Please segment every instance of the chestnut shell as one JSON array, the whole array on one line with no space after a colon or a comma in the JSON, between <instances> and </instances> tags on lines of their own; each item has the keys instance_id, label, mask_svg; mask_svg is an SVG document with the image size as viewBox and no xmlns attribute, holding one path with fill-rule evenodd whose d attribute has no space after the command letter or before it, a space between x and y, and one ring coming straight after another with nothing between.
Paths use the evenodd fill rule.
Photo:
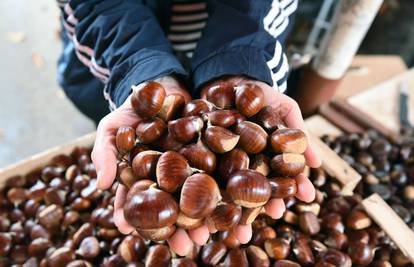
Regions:
<instances>
[{"instance_id":1,"label":"chestnut shell","mask_svg":"<svg viewBox=\"0 0 414 267\"><path fill-rule=\"evenodd\" d=\"M163 87L160 83L154 81L150 81L139 85L133 88L133 91L130 99L132 107L138 115L142 118L147 118L155 116L161 109L166 95L165 89Z\"/></svg>"}]
</instances>

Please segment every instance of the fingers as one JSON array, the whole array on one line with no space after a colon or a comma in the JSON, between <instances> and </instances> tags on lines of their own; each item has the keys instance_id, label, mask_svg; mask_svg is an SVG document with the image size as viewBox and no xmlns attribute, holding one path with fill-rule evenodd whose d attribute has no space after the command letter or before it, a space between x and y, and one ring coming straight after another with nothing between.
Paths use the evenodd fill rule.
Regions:
<instances>
[{"instance_id":1,"label":"fingers","mask_svg":"<svg viewBox=\"0 0 414 267\"><path fill-rule=\"evenodd\" d=\"M208 228L206 225L202 225L202 226L192 229L188 231L190 237L196 244L200 245L200 246L205 244L208 240L210 236L210 233Z\"/></svg>"},{"instance_id":2,"label":"fingers","mask_svg":"<svg viewBox=\"0 0 414 267\"><path fill-rule=\"evenodd\" d=\"M126 189L123 185L119 185L116 193L114 207L114 222L120 232L124 234L129 234L135 230L134 227L128 224L125 219L123 211L123 206L125 201L126 195Z\"/></svg>"},{"instance_id":3,"label":"fingers","mask_svg":"<svg viewBox=\"0 0 414 267\"><path fill-rule=\"evenodd\" d=\"M248 225L237 225L233 230L234 234L241 244L247 244L250 240L252 237L252 228L250 224Z\"/></svg>"},{"instance_id":4,"label":"fingers","mask_svg":"<svg viewBox=\"0 0 414 267\"><path fill-rule=\"evenodd\" d=\"M312 144L305 126L300 109L298 105L294 100L289 97L285 95L281 95L280 109L283 119L288 127L300 129L305 132L308 138L308 142L309 144L307 149L304 154L305 156L307 165L312 168L317 168L321 166L321 161L318 156L313 149Z\"/></svg>"},{"instance_id":5,"label":"fingers","mask_svg":"<svg viewBox=\"0 0 414 267\"><path fill-rule=\"evenodd\" d=\"M283 199L275 198L274 198L270 200L266 204L264 208L267 215L274 219L278 219L282 217L286 209Z\"/></svg>"},{"instance_id":6,"label":"fingers","mask_svg":"<svg viewBox=\"0 0 414 267\"><path fill-rule=\"evenodd\" d=\"M193 246L193 244L191 240L185 230L178 228L174 233L167 241L170 247L174 252L180 256L184 256L188 254L191 250Z\"/></svg>"},{"instance_id":7,"label":"fingers","mask_svg":"<svg viewBox=\"0 0 414 267\"><path fill-rule=\"evenodd\" d=\"M315 189L313 185L309 179L305 176L301 174L296 178L298 189L296 196L299 199L303 201L308 203L313 201L315 197Z\"/></svg>"}]
</instances>

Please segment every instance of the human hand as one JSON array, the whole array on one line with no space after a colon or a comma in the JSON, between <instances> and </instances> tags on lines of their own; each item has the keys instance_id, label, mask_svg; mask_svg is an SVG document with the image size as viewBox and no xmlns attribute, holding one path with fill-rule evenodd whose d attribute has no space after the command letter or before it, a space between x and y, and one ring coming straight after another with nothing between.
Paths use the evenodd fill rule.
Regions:
<instances>
[{"instance_id":1,"label":"human hand","mask_svg":"<svg viewBox=\"0 0 414 267\"><path fill-rule=\"evenodd\" d=\"M265 106L273 106L279 114L280 123L290 128L297 128L307 133L299 106L295 101L286 95L280 93L265 83L239 76L223 79L236 85L242 85L246 83L253 83L260 87L263 91L265 98ZM299 199L305 202L312 202L315 196L315 190L310 180L301 173L296 179L298 190L296 196ZM265 213L274 219L281 218L286 208L283 199L272 198L264 207ZM252 232L251 225L239 225L235 227L234 232L239 241L244 244L251 240ZM313 149L308 137L309 145L305 153L305 157L307 166L314 168L320 167L321 162ZM205 98L207 86L201 92L202 98Z\"/></svg>"},{"instance_id":2,"label":"human hand","mask_svg":"<svg viewBox=\"0 0 414 267\"><path fill-rule=\"evenodd\" d=\"M118 152L115 143L115 138L118 128L122 126L130 126L135 128L141 119L131 107L130 98L129 96L124 103L117 109L103 118L98 125L97 134L92 154L92 160L96 168L98 179L97 187L102 190L108 189L113 183L116 175L117 167L117 158ZM188 253L192 247L194 242L201 245L205 243L208 239L210 234L206 225L186 232L184 229L177 229L168 241L172 250L180 255L184 255ZM124 217L123 208L126 197L127 190L125 186L119 184L117 189L114 206L114 222L120 232L126 234L132 233L136 229L127 223ZM166 91L166 95L175 94L181 94L187 103L191 98L185 89L173 78L168 76L155 80L162 84Z\"/></svg>"}]
</instances>

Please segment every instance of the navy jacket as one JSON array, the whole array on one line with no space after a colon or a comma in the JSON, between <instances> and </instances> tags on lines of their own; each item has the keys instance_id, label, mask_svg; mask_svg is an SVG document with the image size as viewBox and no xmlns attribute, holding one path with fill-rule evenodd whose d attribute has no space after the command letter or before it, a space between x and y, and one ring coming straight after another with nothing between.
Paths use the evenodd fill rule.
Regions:
<instances>
[{"instance_id":1,"label":"navy jacket","mask_svg":"<svg viewBox=\"0 0 414 267\"><path fill-rule=\"evenodd\" d=\"M59 65L59 80L68 95L82 111L97 121L107 112L104 97L113 109L123 103L131 92L131 86L166 75L174 74L189 84L189 88L194 88L192 95L196 97L202 85L224 75L245 75L267 83L280 91L285 91L288 69L287 60L282 48L290 23L290 17L297 7L297 0L223 0L207 1L209 17L191 61L190 68L184 68L177 58L167 37L171 6L171 1L159 0L58 0L62 13L62 21L64 28L65 49Z\"/></svg>"}]
</instances>

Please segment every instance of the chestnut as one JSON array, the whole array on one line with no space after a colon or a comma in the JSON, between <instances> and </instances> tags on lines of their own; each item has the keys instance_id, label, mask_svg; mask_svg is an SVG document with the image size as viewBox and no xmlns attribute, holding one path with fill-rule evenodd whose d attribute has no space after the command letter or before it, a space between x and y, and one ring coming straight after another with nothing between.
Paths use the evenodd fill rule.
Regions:
<instances>
[{"instance_id":1,"label":"chestnut","mask_svg":"<svg viewBox=\"0 0 414 267\"><path fill-rule=\"evenodd\" d=\"M241 217L239 221L239 224L244 225L248 225L254 222L254 221L259 215L263 210L263 207L261 206L253 208L247 208L243 207Z\"/></svg>"},{"instance_id":2,"label":"chestnut","mask_svg":"<svg viewBox=\"0 0 414 267\"><path fill-rule=\"evenodd\" d=\"M47 260L48 266L53 267L57 267L66 266L72 261L75 259L75 255L71 249L65 247L61 247L52 252L47 258Z\"/></svg>"},{"instance_id":3,"label":"chestnut","mask_svg":"<svg viewBox=\"0 0 414 267\"><path fill-rule=\"evenodd\" d=\"M319 233L320 229L320 225L317 216L312 212L301 212L298 218L299 225L302 231L307 234L312 235Z\"/></svg>"},{"instance_id":4,"label":"chestnut","mask_svg":"<svg viewBox=\"0 0 414 267\"><path fill-rule=\"evenodd\" d=\"M271 188L269 183L266 178L258 172L250 170L240 170L230 175L230 178L227 185L227 191L230 195L235 203L244 207L249 208L253 208L257 207L262 206L267 203L271 195Z\"/></svg>"},{"instance_id":5,"label":"chestnut","mask_svg":"<svg viewBox=\"0 0 414 267\"><path fill-rule=\"evenodd\" d=\"M329 247L341 250L342 249L346 246L348 241L348 237L343 233L333 230L331 230L328 234L327 238L324 241L325 244Z\"/></svg>"},{"instance_id":6,"label":"chestnut","mask_svg":"<svg viewBox=\"0 0 414 267\"><path fill-rule=\"evenodd\" d=\"M11 248L10 253L10 258L13 259L14 263L18 264L22 264L28 259L27 246L23 245L15 245Z\"/></svg>"},{"instance_id":7,"label":"chestnut","mask_svg":"<svg viewBox=\"0 0 414 267\"><path fill-rule=\"evenodd\" d=\"M235 148L231 151L222 155L218 163L218 168L217 166L219 176L227 181L230 176L231 174L237 171L247 169L249 168L249 164L250 160L248 156L243 150Z\"/></svg>"},{"instance_id":8,"label":"chestnut","mask_svg":"<svg viewBox=\"0 0 414 267\"><path fill-rule=\"evenodd\" d=\"M268 135L260 126L252 122L244 121L237 124L236 128L235 133L240 136L239 145L246 153L251 154L256 154L262 152L266 148Z\"/></svg>"},{"instance_id":9,"label":"chestnut","mask_svg":"<svg viewBox=\"0 0 414 267\"><path fill-rule=\"evenodd\" d=\"M124 205L124 215L127 222L133 226L140 229L155 229L160 228L174 224L177 220L178 214L178 206L173 196L168 193L150 186L148 189L140 192L128 192L126 201Z\"/></svg>"},{"instance_id":10,"label":"chestnut","mask_svg":"<svg viewBox=\"0 0 414 267\"><path fill-rule=\"evenodd\" d=\"M144 144L148 144L152 143L160 138L164 132L166 130L167 126L163 120L159 118L155 117L154 118L146 119L140 121L137 126L135 131L136 135L136 139L139 143Z\"/></svg>"},{"instance_id":11,"label":"chestnut","mask_svg":"<svg viewBox=\"0 0 414 267\"><path fill-rule=\"evenodd\" d=\"M138 236L130 235L125 237L119 245L117 251L119 255L123 258L125 262L129 263L133 262L137 262L143 259L144 256L146 251L146 246L143 239Z\"/></svg>"},{"instance_id":12,"label":"chestnut","mask_svg":"<svg viewBox=\"0 0 414 267\"><path fill-rule=\"evenodd\" d=\"M259 86L252 83L246 83L235 88L236 92L236 97L235 99L236 107L240 112L243 116L250 117L256 114L263 108L264 104L264 95L262 90Z\"/></svg>"},{"instance_id":13,"label":"chestnut","mask_svg":"<svg viewBox=\"0 0 414 267\"><path fill-rule=\"evenodd\" d=\"M268 256L260 247L252 245L250 245L246 250L247 256L252 267L269 267L270 265L269 257Z\"/></svg>"},{"instance_id":14,"label":"chestnut","mask_svg":"<svg viewBox=\"0 0 414 267\"><path fill-rule=\"evenodd\" d=\"M182 186L187 177L191 175L193 172L186 159L180 154L176 152L172 151L167 151L162 154L159 158L156 167L156 171L157 181L160 188L168 192L175 192L178 188Z\"/></svg>"},{"instance_id":15,"label":"chestnut","mask_svg":"<svg viewBox=\"0 0 414 267\"><path fill-rule=\"evenodd\" d=\"M125 262L120 255L116 254L113 255L108 257L106 257L103 259L103 263L100 265L103 267L109 267L122 266L126 266L126 264Z\"/></svg>"},{"instance_id":16,"label":"chestnut","mask_svg":"<svg viewBox=\"0 0 414 267\"><path fill-rule=\"evenodd\" d=\"M230 151L236 146L238 142L240 137L237 135L226 129L222 127L216 126L209 126L204 133L204 135L205 141L207 145L213 152L220 153L225 153Z\"/></svg>"},{"instance_id":17,"label":"chestnut","mask_svg":"<svg viewBox=\"0 0 414 267\"><path fill-rule=\"evenodd\" d=\"M39 258L44 257L47 251L52 245L52 244L49 239L43 238L42 236L31 241L28 247L28 252L30 256Z\"/></svg>"},{"instance_id":18,"label":"chestnut","mask_svg":"<svg viewBox=\"0 0 414 267\"><path fill-rule=\"evenodd\" d=\"M235 103L235 93L234 86L235 86L232 82L226 81L217 81L207 85L206 89L206 99L212 103L219 108L224 109L228 109L233 107Z\"/></svg>"},{"instance_id":19,"label":"chestnut","mask_svg":"<svg viewBox=\"0 0 414 267\"><path fill-rule=\"evenodd\" d=\"M122 126L117 130L116 137L115 142L116 140L116 146L118 150L119 153L123 155L129 152L133 148L135 141L135 132L133 128L128 126Z\"/></svg>"},{"instance_id":20,"label":"chestnut","mask_svg":"<svg viewBox=\"0 0 414 267\"><path fill-rule=\"evenodd\" d=\"M77 246L82 242L82 240L89 236L92 236L94 233L94 227L92 224L88 223L83 223L79 228L74 234L72 240L73 238L74 245Z\"/></svg>"},{"instance_id":21,"label":"chestnut","mask_svg":"<svg viewBox=\"0 0 414 267\"><path fill-rule=\"evenodd\" d=\"M185 229L193 229L198 227L202 225L203 224L203 220L201 219L197 219L191 218L186 215L182 212L179 212L179 213L176 224L177 226L182 228Z\"/></svg>"},{"instance_id":22,"label":"chestnut","mask_svg":"<svg viewBox=\"0 0 414 267\"><path fill-rule=\"evenodd\" d=\"M165 99L160 111L159 110L158 117L160 118L164 121L167 122L175 118L179 114L180 114L184 106L185 102L184 97L180 94L169 94Z\"/></svg>"},{"instance_id":23,"label":"chestnut","mask_svg":"<svg viewBox=\"0 0 414 267\"><path fill-rule=\"evenodd\" d=\"M89 262L84 260L73 260L75 261L71 261L67 266L68 267L90 267L94 266Z\"/></svg>"},{"instance_id":24,"label":"chestnut","mask_svg":"<svg viewBox=\"0 0 414 267\"><path fill-rule=\"evenodd\" d=\"M298 233L293 243L293 248L292 250L300 264L303 265L313 265L315 261L315 259L311 249L309 245L309 239L301 233Z\"/></svg>"},{"instance_id":25,"label":"chestnut","mask_svg":"<svg viewBox=\"0 0 414 267\"><path fill-rule=\"evenodd\" d=\"M345 229L345 226L342 221L342 218L339 213L331 212L333 213L328 213L323 216L322 219L322 224L324 227L324 228L338 231L343 233Z\"/></svg>"},{"instance_id":26,"label":"chestnut","mask_svg":"<svg viewBox=\"0 0 414 267\"><path fill-rule=\"evenodd\" d=\"M207 221L211 224L219 231L226 231L232 229L232 227L238 223L241 217L241 208L234 204L230 203L224 203L220 205L218 205L207 219Z\"/></svg>"},{"instance_id":27,"label":"chestnut","mask_svg":"<svg viewBox=\"0 0 414 267\"><path fill-rule=\"evenodd\" d=\"M160 150L161 151L174 151L178 152L183 146L184 144L174 139L170 133L166 134L164 134L155 144L154 142L154 147Z\"/></svg>"},{"instance_id":28,"label":"chestnut","mask_svg":"<svg viewBox=\"0 0 414 267\"><path fill-rule=\"evenodd\" d=\"M6 257L8 254L12 246L12 237L10 233L0 233L0 256L2 257Z\"/></svg>"},{"instance_id":29,"label":"chestnut","mask_svg":"<svg viewBox=\"0 0 414 267\"><path fill-rule=\"evenodd\" d=\"M219 266L237 267L247 267L249 266L249 262L248 262L245 250L240 248L235 248L231 249L225 258L223 263Z\"/></svg>"},{"instance_id":30,"label":"chestnut","mask_svg":"<svg viewBox=\"0 0 414 267\"><path fill-rule=\"evenodd\" d=\"M227 251L226 247L223 243L219 242L211 242L203 246L201 254L201 259L204 264L208 266L216 266L224 257Z\"/></svg>"},{"instance_id":31,"label":"chestnut","mask_svg":"<svg viewBox=\"0 0 414 267\"><path fill-rule=\"evenodd\" d=\"M208 216L216 207L218 203L221 199L219 188L215 180L210 176L206 174L202 173L198 173L191 176L186 179L184 183L181 191L180 200L179 206L181 211L186 215L191 218L202 218Z\"/></svg>"},{"instance_id":32,"label":"chestnut","mask_svg":"<svg viewBox=\"0 0 414 267\"><path fill-rule=\"evenodd\" d=\"M171 254L169 248L165 245L159 244L157 244L150 247L147 252L145 260L145 266L148 267L168 267L170 263L171 258Z\"/></svg>"},{"instance_id":33,"label":"chestnut","mask_svg":"<svg viewBox=\"0 0 414 267\"><path fill-rule=\"evenodd\" d=\"M316 264L316 266L331 266L346 267L350 267L352 266L352 262L349 256L337 250L331 249L329 249L321 253L319 261Z\"/></svg>"},{"instance_id":34,"label":"chestnut","mask_svg":"<svg viewBox=\"0 0 414 267\"><path fill-rule=\"evenodd\" d=\"M138 115L142 118L147 118L155 116L161 109L163 105L165 98L166 94L165 90L161 84L157 82L153 81L149 81L140 84L140 85L132 87L132 92L130 100L132 107Z\"/></svg>"},{"instance_id":35,"label":"chestnut","mask_svg":"<svg viewBox=\"0 0 414 267\"><path fill-rule=\"evenodd\" d=\"M359 230L364 229L370 226L371 226L372 222L371 218L364 211L356 209L353 209L347 217L346 223L347 227L348 227L354 230Z\"/></svg>"},{"instance_id":36,"label":"chestnut","mask_svg":"<svg viewBox=\"0 0 414 267\"><path fill-rule=\"evenodd\" d=\"M288 260L279 260L274 263L273 267L300 267L301 265L295 262Z\"/></svg>"},{"instance_id":37,"label":"chestnut","mask_svg":"<svg viewBox=\"0 0 414 267\"><path fill-rule=\"evenodd\" d=\"M132 197L138 193L146 190L152 186L152 187L156 186L156 183L154 181L146 179L145 179L135 182L129 190L126 199L126 201L129 201L131 197Z\"/></svg>"},{"instance_id":38,"label":"chestnut","mask_svg":"<svg viewBox=\"0 0 414 267\"><path fill-rule=\"evenodd\" d=\"M14 188L12 188L8 190L7 195L7 199L16 206L17 206L26 200L26 189L18 187Z\"/></svg>"},{"instance_id":39,"label":"chestnut","mask_svg":"<svg viewBox=\"0 0 414 267\"><path fill-rule=\"evenodd\" d=\"M223 243L226 247L230 249L235 248L240 246L240 242L235 235L233 231L225 231L221 232L217 232L219 233L219 241Z\"/></svg>"},{"instance_id":40,"label":"chestnut","mask_svg":"<svg viewBox=\"0 0 414 267\"><path fill-rule=\"evenodd\" d=\"M360 242L351 242L349 246L349 256L351 257L352 263L362 266L367 266L373 261L374 255L373 249L370 245Z\"/></svg>"},{"instance_id":41,"label":"chestnut","mask_svg":"<svg viewBox=\"0 0 414 267\"><path fill-rule=\"evenodd\" d=\"M307 138L305 134L302 130L298 129L286 128L282 128L273 132L270 137L270 143L274 152L277 153L293 153L300 154L304 153L308 146Z\"/></svg>"},{"instance_id":42,"label":"chestnut","mask_svg":"<svg viewBox=\"0 0 414 267\"><path fill-rule=\"evenodd\" d=\"M175 258L173 259L172 260L171 267L197 267L197 265L192 259L184 258Z\"/></svg>"},{"instance_id":43,"label":"chestnut","mask_svg":"<svg viewBox=\"0 0 414 267\"><path fill-rule=\"evenodd\" d=\"M267 176L269 175L270 171L270 159L266 156L262 154L258 154L253 157L253 159L250 164L250 169L260 172L262 175Z\"/></svg>"},{"instance_id":44,"label":"chestnut","mask_svg":"<svg viewBox=\"0 0 414 267\"><path fill-rule=\"evenodd\" d=\"M274 238L272 239L265 240L264 245L265 250L268 256L273 259L280 260L287 258L290 252L290 246L289 241L283 238Z\"/></svg>"},{"instance_id":45,"label":"chestnut","mask_svg":"<svg viewBox=\"0 0 414 267\"><path fill-rule=\"evenodd\" d=\"M256 246L262 247L264 246L264 242L269 239L275 239L276 237L276 232L272 227L266 226L254 231L253 234L252 240L252 244Z\"/></svg>"},{"instance_id":46,"label":"chestnut","mask_svg":"<svg viewBox=\"0 0 414 267\"><path fill-rule=\"evenodd\" d=\"M186 117L178 119L171 121L169 121L168 126L168 130L172 137L176 140L183 143L189 143L197 137L204 126L203 120L199 117L195 116L189 116L191 117Z\"/></svg>"},{"instance_id":47,"label":"chestnut","mask_svg":"<svg viewBox=\"0 0 414 267\"><path fill-rule=\"evenodd\" d=\"M174 233L176 229L175 225L169 225L167 226L155 229L137 229L137 233L142 237L147 240L156 241L162 241L167 239Z\"/></svg>"},{"instance_id":48,"label":"chestnut","mask_svg":"<svg viewBox=\"0 0 414 267\"><path fill-rule=\"evenodd\" d=\"M197 100L192 100L187 103L184 107L183 112L183 117L198 116L200 116L204 114L213 110L214 109L214 105L208 101L203 99L195 99Z\"/></svg>"},{"instance_id":49,"label":"chestnut","mask_svg":"<svg viewBox=\"0 0 414 267\"><path fill-rule=\"evenodd\" d=\"M151 179L155 177L157 163L159 159L162 154L161 152L150 150L146 150L148 151L143 151L139 153L133 158L132 163L132 167L133 175L138 179Z\"/></svg>"},{"instance_id":50,"label":"chestnut","mask_svg":"<svg viewBox=\"0 0 414 267\"><path fill-rule=\"evenodd\" d=\"M116 177L117 181L128 188L130 188L137 180L137 179L134 174L131 167L130 167L128 162L123 160L117 163L117 172ZM85 188L87 187L83 187L82 190Z\"/></svg>"},{"instance_id":51,"label":"chestnut","mask_svg":"<svg viewBox=\"0 0 414 267\"><path fill-rule=\"evenodd\" d=\"M285 198L293 196L295 196L297 192L297 187L296 180L292 178L289 178L278 177L274 178L270 178L269 181L271 188L271 197L274 198Z\"/></svg>"},{"instance_id":52,"label":"chestnut","mask_svg":"<svg viewBox=\"0 0 414 267\"><path fill-rule=\"evenodd\" d=\"M282 121L280 117L279 118L279 113L277 109L275 107L271 106L264 106L256 116L256 120L262 127L268 131L273 131L277 129L282 123Z\"/></svg>"},{"instance_id":53,"label":"chestnut","mask_svg":"<svg viewBox=\"0 0 414 267\"><path fill-rule=\"evenodd\" d=\"M83 258L90 259L95 258L100 253L100 249L99 242L95 236L91 236L84 239L83 239L79 246L78 250L76 250L76 254Z\"/></svg>"},{"instance_id":54,"label":"chestnut","mask_svg":"<svg viewBox=\"0 0 414 267\"><path fill-rule=\"evenodd\" d=\"M51 228L59 225L60 224L63 217L63 209L55 204L53 204L48 206L44 209L38 214L38 219L40 224L47 228Z\"/></svg>"},{"instance_id":55,"label":"chestnut","mask_svg":"<svg viewBox=\"0 0 414 267\"><path fill-rule=\"evenodd\" d=\"M190 165L196 168L204 171L209 174L213 173L216 167L216 161L217 163L216 155L211 151L199 140L196 144L190 144L185 146L178 152L182 155L189 161Z\"/></svg>"},{"instance_id":56,"label":"chestnut","mask_svg":"<svg viewBox=\"0 0 414 267\"><path fill-rule=\"evenodd\" d=\"M211 125L218 126L225 128L227 128L231 126L236 123L236 121L235 112L230 110L215 110L217 111L213 111L203 114L203 119L211 124Z\"/></svg>"},{"instance_id":57,"label":"chestnut","mask_svg":"<svg viewBox=\"0 0 414 267\"><path fill-rule=\"evenodd\" d=\"M290 177L294 177L298 175L305 170L305 160L304 156L300 154L290 153L284 153L274 156L271 161L271 167L274 172L282 176Z\"/></svg>"}]
</instances>

